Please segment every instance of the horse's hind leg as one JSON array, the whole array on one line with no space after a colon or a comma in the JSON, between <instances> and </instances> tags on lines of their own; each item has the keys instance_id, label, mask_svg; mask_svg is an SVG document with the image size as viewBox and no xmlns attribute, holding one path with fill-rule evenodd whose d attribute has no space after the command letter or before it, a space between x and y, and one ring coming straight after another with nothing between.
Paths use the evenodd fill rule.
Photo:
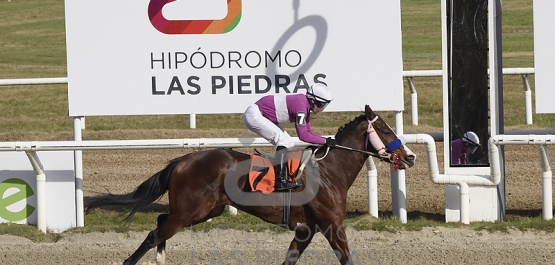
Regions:
<instances>
[{"instance_id":1,"label":"horse's hind leg","mask_svg":"<svg viewBox=\"0 0 555 265\"><path fill-rule=\"evenodd\" d=\"M149 250L156 246L157 246L156 261L157 264L164 264L165 260L165 252L166 240L172 237L184 227L206 221L207 219L221 215L225 209L225 205L221 205L210 210L210 212L201 212L196 217L183 219L182 214L163 214L158 217L158 227L149 233L143 242L139 247L129 258L125 260L123 264L126 265L136 264Z\"/></svg>"},{"instance_id":2,"label":"horse's hind leg","mask_svg":"<svg viewBox=\"0 0 555 265\"><path fill-rule=\"evenodd\" d=\"M167 220L171 217L167 214L162 214L158 216L158 222L157 229L151 231L136 251L128 258L122 263L125 265L130 265L135 264L151 249L157 245L156 262L158 264L165 264L165 252L166 240L170 238L174 235L186 225L190 224L183 224L177 221L172 222Z\"/></svg>"},{"instance_id":3,"label":"horse's hind leg","mask_svg":"<svg viewBox=\"0 0 555 265\"><path fill-rule=\"evenodd\" d=\"M132 265L137 263L145 253L161 242L158 238L157 234L158 234L157 230L152 230L147 236L143 242L135 252L128 258L123 262L123 265Z\"/></svg>"},{"instance_id":4,"label":"horse's hind leg","mask_svg":"<svg viewBox=\"0 0 555 265\"><path fill-rule=\"evenodd\" d=\"M166 240L164 240L157 245L157 250L155 259L156 263L160 265L165 263L165 254ZM157 227L161 227L164 221L167 219L168 215L169 214L162 214L158 216L157 221Z\"/></svg>"}]
</instances>

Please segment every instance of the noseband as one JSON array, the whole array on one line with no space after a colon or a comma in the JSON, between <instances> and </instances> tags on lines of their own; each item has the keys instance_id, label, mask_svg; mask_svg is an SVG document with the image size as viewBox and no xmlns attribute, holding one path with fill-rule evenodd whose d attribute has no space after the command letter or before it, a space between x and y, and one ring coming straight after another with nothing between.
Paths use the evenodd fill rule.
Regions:
<instances>
[{"instance_id":1,"label":"noseband","mask_svg":"<svg viewBox=\"0 0 555 265\"><path fill-rule=\"evenodd\" d=\"M370 120L368 119L367 137L367 141L372 145L377 152L377 157L383 160L387 159L393 164L394 170L398 170L400 168L401 158L398 154L393 153L393 151L399 148L404 145L404 141L398 137L393 141L385 145L383 143L377 134L373 127L373 123L380 117L376 115L374 119Z\"/></svg>"}]
</instances>

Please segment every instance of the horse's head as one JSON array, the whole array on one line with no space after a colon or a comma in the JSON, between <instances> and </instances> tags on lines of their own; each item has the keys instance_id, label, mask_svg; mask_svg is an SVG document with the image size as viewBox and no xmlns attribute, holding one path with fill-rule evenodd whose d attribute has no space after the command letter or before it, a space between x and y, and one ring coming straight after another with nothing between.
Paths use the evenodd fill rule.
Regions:
<instances>
[{"instance_id":1,"label":"horse's head","mask_svg":"<svg viewBox=\"0 0 555 265\"><path fill-rule=\"evenodd\" d=\"M368 121L367 137L366 150L373 153L376 153L385 160L393 164L395 169L404 169L412 167L414 164L416 156L405 144L404 138L397 137L397 136L388 124L380 117L374 113L370 107L366 104L365 109L365 115Z\"/></svg>"}]
</instances>

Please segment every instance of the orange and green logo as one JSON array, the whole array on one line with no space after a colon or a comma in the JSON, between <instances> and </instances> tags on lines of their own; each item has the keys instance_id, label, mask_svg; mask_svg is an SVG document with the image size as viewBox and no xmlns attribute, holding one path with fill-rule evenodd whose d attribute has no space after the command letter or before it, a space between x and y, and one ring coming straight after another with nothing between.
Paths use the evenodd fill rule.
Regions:
<instances>
[{"instance_id":1,"label":"orange and green logo","mask_svg":"<svg viewBox=\"0 0 555 265\"><path fill-rule=\"evenodd\" d=\"M148 9L148 14L152 25L159 31L166 34L221 34L229 32L237 26L241 18L242 8L242 0L227 0L227 14L222 20L169 20L164 17L162 13L163 7L167 4L177 0L151 0Z\"/></svg>"}]
</instances>

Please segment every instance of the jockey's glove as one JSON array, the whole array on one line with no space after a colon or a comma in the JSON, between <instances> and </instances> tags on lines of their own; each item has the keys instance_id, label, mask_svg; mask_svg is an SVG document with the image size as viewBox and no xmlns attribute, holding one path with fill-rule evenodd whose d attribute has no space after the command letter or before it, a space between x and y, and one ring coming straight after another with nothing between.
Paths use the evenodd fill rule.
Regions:
<instances>
[{"instance_id":1,"label":"jockey's glove","mask_svg":"<svg viewBox=\"0 0 555 265\"><path fill-rule=\"evenodd\" d=\"M336 145L336 140L330 137L328 137L327 139L326 137L325 144L326 145L330 147L335 147Z\"/></svg>"}]
</instances>

